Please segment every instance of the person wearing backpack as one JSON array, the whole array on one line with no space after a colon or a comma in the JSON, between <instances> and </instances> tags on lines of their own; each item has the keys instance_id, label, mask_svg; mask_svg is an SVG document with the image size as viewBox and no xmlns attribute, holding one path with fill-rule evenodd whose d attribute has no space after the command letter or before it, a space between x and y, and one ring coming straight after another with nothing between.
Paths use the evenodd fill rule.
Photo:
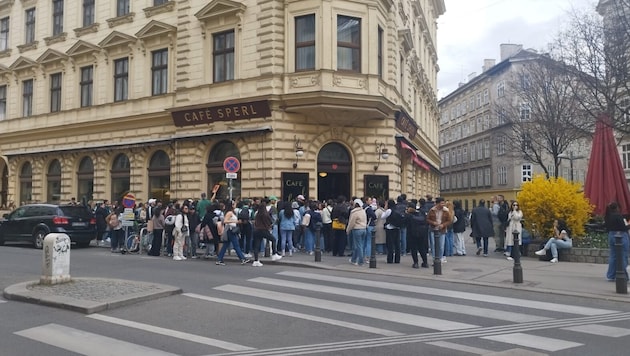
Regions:
<instances>
[{"instance_id":1,"label":"person wearing backpack","mask_svg":"<svg viewBox=\"0 0 630 356\"><path fill-rule=\"evenodd\" d=\"M377 208L377 203L376 198L371 198L366 198L366 203L364 207L366 214L367 219L366 240L364 251L364 256L367 264L369 260L372 252L372 240L374 237L374 232L375 230L377 217L375 212Z\"/></svg>"},{"instance_id":2,"label":"person wearing backpack","mask_svg":"<svg viewBox=\"0 0 630 356\"><path fill-rule=\"evenodd\" d=\"M315 210L318 208L314 202L309 202L302 218L302 224L304 236L304 242L305 252L310 255L313 255L314 251L315 231L315 226L317 223L321 223L321 214Z\"/></svg>"},{"instance_id":3,"label":"person wearing backpack","mask_svg":"<svg viewBox=\"0 0 630 356\"><path fill-rule=\"evenodd\" d=\"M240 237L241 248L244 253L246 258L251 258L252 236L251 214L251 210L249 206L249 200L244 200L238 212L238 216L240 232L241 238Z\"/></svg>"}]
</instances>

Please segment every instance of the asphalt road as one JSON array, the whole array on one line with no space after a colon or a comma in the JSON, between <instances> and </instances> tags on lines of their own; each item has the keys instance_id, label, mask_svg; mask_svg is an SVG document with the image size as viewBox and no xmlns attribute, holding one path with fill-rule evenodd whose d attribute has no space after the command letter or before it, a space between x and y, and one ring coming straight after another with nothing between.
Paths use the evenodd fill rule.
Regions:
<instances>
[{"instance_id":1,"label":"asphalt road","mask_svg":"<svg viewBox=\"0 0 630 356\"><path fill-rule=\"evenodd\" d=\"M0 356L113 355L154 356L167 355L380 355L626 355L630 331L630 304L496 288L365 274L270 265L258 268L229 261L225 267L206 260L173 261L168 258L113 254L102 248L72 249L70 274L74 277L120 278L173 285L184 289L184 294L158 299L87 316L74 312L0 299ZM41 252L27 246L0 246L0 289L15 283L38 279L41 271Z\"/></svg>"}]
</instances>

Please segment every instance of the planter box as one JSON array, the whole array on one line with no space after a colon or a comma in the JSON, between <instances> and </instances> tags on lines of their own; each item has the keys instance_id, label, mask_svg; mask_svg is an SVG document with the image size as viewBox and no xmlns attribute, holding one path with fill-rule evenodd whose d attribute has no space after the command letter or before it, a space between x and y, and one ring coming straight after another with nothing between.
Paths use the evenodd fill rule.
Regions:
<instances>
[{"instance_id":1,"label":"planter box","mask_svg":"<svg viewBox=\"0 0 630 356\"><path fill-rule=\"evenodd\" d=\"M559 261L588 263L599 264L608 264L609 249L585 248L574 248L568 249L558 249L558 257ZM532 240L530 244L524 246L525 251L527 251L526 256L538 257L533 253L538 250L543 242L542 240Z\"/></svg>"}]
</instances>

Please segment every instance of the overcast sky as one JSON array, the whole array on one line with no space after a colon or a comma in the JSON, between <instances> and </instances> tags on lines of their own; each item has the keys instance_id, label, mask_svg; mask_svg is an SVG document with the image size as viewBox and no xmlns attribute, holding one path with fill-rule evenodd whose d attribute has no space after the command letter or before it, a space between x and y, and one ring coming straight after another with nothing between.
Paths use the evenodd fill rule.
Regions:
<instances>
[{"instance_id":1,"label":"overcast sky","mask_svg":"<svg viewBox=\"0 0 630 356\"><path fill-rule=\"evenodd\" d=\"M574 9L594 8L598 1L594 0L445 0L446 13L438 19L438 62L440 69L438 76L438 98L442 98L455 90L460 82L466 82L470 73L475 72L480 75L484 59L496 59L498 64L500 57L500 44L505 43L521 44L527 49L545 50L547 46L566 22L568 12Z\"/></svg>"}]
</instances>

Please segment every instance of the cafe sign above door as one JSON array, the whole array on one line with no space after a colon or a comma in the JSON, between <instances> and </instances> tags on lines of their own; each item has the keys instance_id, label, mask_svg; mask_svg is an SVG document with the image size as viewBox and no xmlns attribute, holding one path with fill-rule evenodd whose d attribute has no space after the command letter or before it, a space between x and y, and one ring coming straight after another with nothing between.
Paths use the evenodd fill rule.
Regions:
<instances>
[{"instance_id":1,"label":"cafe sign above door","mask_svg":"<svg viewBox=\"0 0 630 356\"><path fill-rule=\"evenodd\" d=\"M247 119L269 117L271 113L268 101L263 99L262 101L256 101L230 104L226 105L201 107L198 108L171 112L172 118L175 126L180 127L207 124L218 121L233 121Z\"/></svg>"}]
</instances>

